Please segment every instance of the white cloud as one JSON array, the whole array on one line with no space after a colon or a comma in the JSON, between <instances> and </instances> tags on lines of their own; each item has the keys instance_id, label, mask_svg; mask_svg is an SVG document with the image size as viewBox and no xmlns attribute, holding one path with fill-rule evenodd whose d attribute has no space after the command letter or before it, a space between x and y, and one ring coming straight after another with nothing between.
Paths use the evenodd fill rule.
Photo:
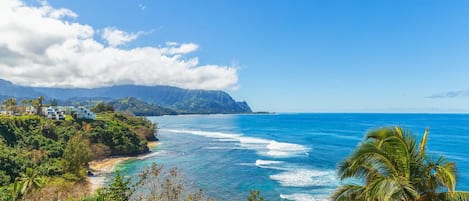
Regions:
<instances>
[{"instance_id":1,"label":"white cloud","mask_svg":"<svg viewBox=\"0 0 469 201\"><path fill-rule=\"evenodd\" d=\"M96 32L94 28L88 25L79 23L73 20L77 16L72 10L51 8L46 2L39 7L27 6L18 0L1 0L0 13L0 53L0 78L13 81L18 84L30 86L69 87L85 87L89 88L122 84L157 85L167 85L195 89L233 89L237 87L238 77L236 68L231 66L209 65L200 65L197 57L186 57L187 53L195 52L198 48L198 44L168 42L164 47L142 47L130 49L123 49L118 46L136 39L141 33L129 33L113 28L108 28L107 35L105 28L103 36L110 46L102 44L94 39Z\"/></svg>"},{"instance_id":2,"label":"white cloud","mask_svg":"<svg viewBox=\"0 0 469 201\"><path fill-rule=\"evenodd\" d=\"M102 34L101 37L107 41L110 46L115 47L132 41L138 38L143 32L131 33L127 33L114 27L108 27L104 29Z\"/></svg>"},{"instance_id":3,"label":"white cloud","mask_svg":"<svg viewBox=\"0 0 469 201\"><path fill-rule=\"evenodd\" d=\"M171 41L166 42L166 45L169 46L175 46L179 45L179 43Z\"/></svg>"}]
</instances>

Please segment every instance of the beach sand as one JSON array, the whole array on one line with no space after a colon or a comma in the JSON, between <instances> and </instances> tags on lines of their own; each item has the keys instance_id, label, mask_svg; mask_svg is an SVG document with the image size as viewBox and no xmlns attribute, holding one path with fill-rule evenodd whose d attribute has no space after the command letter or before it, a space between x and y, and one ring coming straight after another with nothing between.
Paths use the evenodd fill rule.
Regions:
<instances>
[{"instance_id":1,"label":"beach sand","mask_svg":"<svg viewBox=\"0 0 469 201\"><path fill-rule=\"evenodd\" d=\"M91 176L87 178L90 184L90 189L91 193L100 188L104 187L105 177L106 179L106 174L110 173L114 170L115 166L124 161L131 159L133 157L117 157L113 158L107 158L102 160L89 162L89 166L90 170L94 173L95 176Z\"/></svg>"},{"instance_id":2,"label":"beach sand","mask_svg":"<svg viewBox=\"0 0 469 201\"><path fill-rule=\"evenodd\" d=\"M106 174L112 173L117 165L127 160L133 159L137 159L142 156L139 156L135 157L117 157L107 158L102 160L94 161L89 162L89 169L93 172L95 176L89 176L88 179L90 186L90 192L92 193L96 191L98 189L104 187L104 183L106 178ZM158 142L156 141L151 141L153 142L148 142L147 146L150 148L157 146Z\"/></svg>"},{"instance_id":3,"label":"beach sand","mask_svg":"<svg viewBox=\"0 0 469 201\"><path fill-rule=\"evenodd\" d=\"M147 146L151 149L152 148L156 147L158 145L158 141L152 141L148 142Z\"/></svg>"}]
</instances>

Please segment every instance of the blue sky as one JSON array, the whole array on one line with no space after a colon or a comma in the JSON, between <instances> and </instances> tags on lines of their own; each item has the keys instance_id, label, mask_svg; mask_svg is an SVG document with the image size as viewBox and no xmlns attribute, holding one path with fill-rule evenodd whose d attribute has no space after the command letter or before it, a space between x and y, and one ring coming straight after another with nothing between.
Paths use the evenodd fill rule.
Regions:
<instances>
[{"instance_id":1,"label":"blue sky","mask_svg":"<svg viewBox=\"0 0 469 201\"><path fill-rule=\"evenodd\" d=\"M121 48L131 48L162 45L169 41L181 43L196 43L199 47L197 52L188 53L183 57L197 57L201 65L210 64L237 66L239 88L227 90L237 99L246 100L256 112L262 110L282 112L469 112L469 78L469 1L330 1L300 0L295 1L247 0L228 1L212 0L191 1L187 0L148 0L136 1L84 0L76 1L50 0L49 5L58 8L68 8L79 16L76 21L100 29L111 26L127 32L146 32Z\"/></svg>"}]
</instances>

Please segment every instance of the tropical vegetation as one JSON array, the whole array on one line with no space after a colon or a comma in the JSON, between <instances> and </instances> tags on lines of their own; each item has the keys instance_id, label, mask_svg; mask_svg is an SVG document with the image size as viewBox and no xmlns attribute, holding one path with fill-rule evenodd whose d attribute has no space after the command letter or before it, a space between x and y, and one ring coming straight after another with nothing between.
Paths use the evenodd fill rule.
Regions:
<instances>
[{"instance_id":1,"label":"tropical vegetation","mask_svg":"<svg viewBox=\"0 0 469 201\"><path fill-rule=\"evenodd\" d=\"M48 194L53 194L56 198L67 195L72 195L74 190L81 188L86 189L86 178L88 161L95 159L100 159L111 156L122 155L128 156L141 154L149 151L147 142L155 140L156 125L147 119L114 112L99 113L96 120L74 119L63 121L52 120L36 115L0 115L0 200L34 200L38 199L49 200ZM16 107L14 97L4 101L10 109ZM42 105L42 100L33 100L34 104ZM87 193L88 190L81 191Z\"/></svg>"},{"instance_id":2,"label":"tropical vegetation","mask_svg":"<svg viewBox=\"0 0 469 201\"><path fill-rule=\"evenodd\" d=\"M16 97L17 99L26 98L35 98L39 96L44 96L48 103L54 103L53 99L57 99L59 105L74 105L99 101L107 101L118 100L130 96L147 103L147 106L152 105L156 105L164 108L168 108L172 111L182 114L209 114L232 113L252 113L251 109L246 102L239 102L235 100L227 93L223 91L213 90L193 90L167 86L151 86L123 85L90 89L56 88L40 88L34 87L20 86L8 81L0 79L0 97Z\"/></svg>"},{"instance_id":3,"label":"tropical vegetation","mask_svg":"<svg viewBox=\"0 0 469 201\"><path fill-rule=\"evenodd\" d=\"M469 200L469 192L464 192L456 191L457 174L456 169L456 164L441 156L436 157L426 151L426 147L428 136L428 128L425 132L419 144L410 131L397 127L388 127L371 131L367 134L365 139L348 158L339 164L338 171L338 177L347 183L337 188L330 200L339 201L348 201L352 200L369 201L434 201L457 200L462 201Z\"/></svg>"},{"instance_id":4,"label":"tropical vegetation","mask_svg":"<svg viewBox=\"0 0 469 201\"><path fill-rule=\"evenodd\" d=\"M173 115L178 114L176 111L166 108L160 106L155 104L150 104L132 97L127 97L120 99L111 101L107 104L110 105L113 109L114 108L118 111L125 112L127 111L132 113L138 116L154 116L169 115ZM98 104L99 105L107 105L103 103L102 103Z\"/></svg>"},{"instance_id":5,"label":"tropical vegetation","mask_svg":"<svg viewBox=\"0 0 469 201\"><path fill-rule=\"evenodd\" d=\"M153 162L150 166L146 166L138 175L139 176L134 178L126 177L121 171L116 171L109 184L104 188L97 191L94 195L81 198L75 201L127 201L131 200L140 201L214 201L214 199L207 196L202 189L196 190L187 185L187 182L182 178L181 173L177 168L166 169L162 165L158 165ZM265 201L258 190L251 190L247 198L247 201Z\"/></svg>"},{"instance_id":6,"label":"tropical vegetation","mask_svg":"<svg viewBox=\"0 0 469 201\"><path fill-rule=\"evenodd\" d=\"M181 177L181 173L175 168L167 170L156 164L146 168L140 173L138 178L131 178L118 171L113 176L110 184L90 195L89 184L86 179L88 162L92 160L105 158L111 156L130 156L149 152L147 142L158 140L155 135L157 125L145 118L139 117L126 113L114 112L113 106L103 102L96 105L92 110L99 114L95 120L79 119L68 118L64 121L52 120L40 116L25 113L27 105L32 105L39 111L43 106L44 97L29 100L23 99L19 107L15 98L6 98L3 102L4 108L10 111L14 111L13 115L0 115L0 200L11 201L34 200L65 200L88 201L115 201L142 200L175 201L209 201L213 199L207 197L202 190L192 190ZM247 200L262 201L259 191L252 191ZM56 105L57 101L52 101L51 105ZM129 98L129 103L134 101Z\"/></svg>"}]
</instances>

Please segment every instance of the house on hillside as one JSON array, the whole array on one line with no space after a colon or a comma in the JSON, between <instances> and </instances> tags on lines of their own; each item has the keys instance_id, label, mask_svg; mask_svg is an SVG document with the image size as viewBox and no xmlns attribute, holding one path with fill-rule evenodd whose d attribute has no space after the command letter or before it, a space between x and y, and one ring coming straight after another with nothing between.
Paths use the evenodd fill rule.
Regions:
<instances>
[{"instance_id":1,"label":"house on hillside","mask_svg":"<svg viewBox=\"0 0 469 201\"><path fill-rule=\"evenodd\" d=\"M0 105L0 114L7 115L13 115L13 111L11 111L7 110L5 106L4 105Z\"/></svg>"},{"instance_id":2,"label":"house on hillside","mask_svg":"<svg viewBox=\"0 0 469 201\"><path fill-rule=\"evenodd\" d=\"M43 113L45 117L49 119L60 120L65 120L66 107L52 107L48 106L50 107L43 107L42 110L42 115Z\"/></svg>"},{"instance_id":3,"label":"house on hillside","mask_svg":"<svg viewBox=\"0 0 469 201\"><path fill-rule=\"evenodd\" d=\"M46 118L56 120L65 120L66 115L69 115L76 119L88 119L95 120L96 118L96 114L92 112L88 108L81 106L75 107L77 106L45 106L41 108L40 113L39 115L43 116ZM26 106L25 109L25 114L37 114L37 111L38 112L36 108L32 106ZM11 111L5 110L3 106L0 106L0 114L9 115L21 115L18 113L13 113L13 111Z\"/></svg>"},{"instance_id":4,"label":"house on hillside","mask_svg":"<svg viewBox=\"0 0 469 201\"><path fill-rule=\"evenodd\" d=\"M30 106L26 106L25 111L26 114L36 114L37 113L37 109L33 106L29 105Z\"/></svg>"},{"instance_id":5,"label":"house on hillside","mask_svg":"<svg viewBox=\"0 0 469 201\"><path fill-rule=\"evenodd\" d=\"M71 109L70 114L71 114L73 118L84 119L90 119L95 120L96 118L96 114L92 112L87 108L82 106L78 106L80 107L73 107L69 109Z\"/></svg>"},{"instance_id":6,"label":"house on hillside","mask_svg":"<svg viewBox=\"0 0 469 201\"><path fill-rule=\"evenodd\" d=\"M95 120L96 118L96 114L92 112L87 108L82 106L77 107L73 106L50 106L48 107L44 107L42 111L42 113L46 118L60 120L65 120L66 115L69 115L76 119L88 119Z\"/></svg>"}]
</instances>

